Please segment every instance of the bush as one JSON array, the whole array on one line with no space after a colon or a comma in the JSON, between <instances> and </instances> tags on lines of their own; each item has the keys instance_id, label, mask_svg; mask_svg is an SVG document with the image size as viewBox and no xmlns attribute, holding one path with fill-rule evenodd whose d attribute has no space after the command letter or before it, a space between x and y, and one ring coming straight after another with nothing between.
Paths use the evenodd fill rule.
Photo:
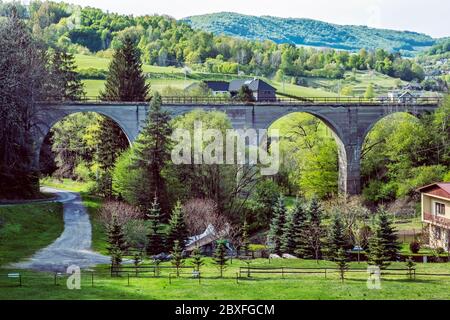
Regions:
<instances>
[{"instance_id":1,"label":"bush","mask_svg":"<svg viewBox=\"0 0 450 320\"><path fill-rule=\"evenodd\" d=\"M107 76L107 71L90 67L91 68L84 69L80 69L78 72L79 75L81 79L103 80L105 80Z\"/></svg>"},{"instance_id":2,"label":"bush","mask_svg":"<svg viewBox=\"0 0 450 320\"><path fill-rule=\"evenodd\" d=\"M421 246L419 242L415 241L414 241L410 243L410 251L414 254L418 254L421 248Z\"/></svg>"},{"instance_id":3,"label":"bush","mask_svg":"<svg viewBox=\"0 0 450 320\"><path fill-rule=\"evenodd\" d=\"M441 255L445 253L446 252L444 248L440 247L437 247L435 251L437 255Z\"/></svg>"}]
</instances>

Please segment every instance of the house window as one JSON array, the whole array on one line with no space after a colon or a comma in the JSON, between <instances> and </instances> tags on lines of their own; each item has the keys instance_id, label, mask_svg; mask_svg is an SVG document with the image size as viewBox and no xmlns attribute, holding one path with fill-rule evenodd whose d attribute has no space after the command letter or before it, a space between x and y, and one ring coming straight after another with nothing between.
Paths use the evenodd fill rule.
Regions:
<instances>
[{"instance_id":1,"label":"house window","mask_svg":"<svg viewBox=\"0 0 450 320\"><path fill-rule=\"evenodd\" d=\"M441 203L437 203L436 201L435 206L435 213L436 215L440 215L444 216L445 214L445 205Z\"/></svg>"}]
</instances>

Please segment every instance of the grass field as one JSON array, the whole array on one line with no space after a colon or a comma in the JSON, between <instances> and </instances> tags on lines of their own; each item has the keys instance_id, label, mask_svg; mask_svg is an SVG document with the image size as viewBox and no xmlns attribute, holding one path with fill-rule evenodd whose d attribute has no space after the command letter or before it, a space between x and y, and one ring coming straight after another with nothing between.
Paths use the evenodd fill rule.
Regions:
<instances>
[{"instance_id":1,"label":"grass field","mask_svg":"<svg viewBox=\"0 0 450 320\"><path fill-rule=\"evenodd\" d=\"M236 75L234 76L228 75L194 72L185 81L182 69L173 67L161 67L157 66L143 65L143 71L150 74L150 78L154 74L158 75L158 78L149 80L152 90L157 91L161 91L166 87L170 86L179 89L183 89L195 82L206 80L229 80L232 78L243 78ZM276 88L281 93L301 97L336 97L338 94L325 90L299 86L288 83L284 84L266 79L264 79ZM91 68L103 70L108 70L109 63L110 59L95 57L97 56L76 55L75 58L78 69L84 69ZM89 80L83 80L87 97L96 97L104 87L104 80Z\"/></svg>"},{"instance_id":2,"label":"grass field","mask_svg":"<svg viewBox=\"0 0 450 320\"><path fill-rule=\"evenodd\" d=\"M323 88L330 91L339 92L339 90L346 86L352 86L354 96L363 96L369 84L373 84L376 94L386 96L388 92L397 87L400 82L404 86L406 82L382 74L375 71L370 72L364 71L356 71L355 73L351 72L345 72L345 79L341 80L318 78L307 78L306 80L309 86Z\"/></svg>"},{"instance_id":3,"label":"grass field","mask_svg":"<svg viewBox=\"0 0 450 320\"><path fill-rule=\"evenodd\" d=\"M40 249L44 248L58 238L64 229L62 204L51 203L49 204L39 204L19 205L0 207L0 267L13 262L17 262L30 256Z\"/></svg>"},{"instance_id":4,"label":"grass field","mask_svg":"<svg viewBox=\"0 0 450 320\"><path fill-rule=\"evenodd\" d=\"M383 276L380 290L370 290L367 286L368 277L365 264L352 263L352 268L362 269L360 273L348 273L345 282L341 282L337 274L329 271L326 278L321 274L286 275L283 280L280 275L258 275L248 278L244 274L237 284L236 275L240 266L246 266L243 262L235 260L228 266L223 279L218 278L218 271L209 258L206 265L202 269L202 279L200 284L188 274L174 279L169 283L169 271L163 270L159 278L148 277L138 278L131 276L129 286L127 276L111 278L108 269L104 267L96 268L94 274L94 284L92 288L90 272L83 273L81 290L69 291L65 285L65 279L60 279L55 287L53 274L29 272L23 273L23 287L16 287L16 281L0 276L0 299L114 299L193 300L197 299L210 300L224 299L251 300L273 299L278 300L406 300L412 299L427 300L450 299L448 288L450 284L450 277L435 277L424 275L418 275L416 280L411 280L404 274ZM270 264L267 260L254 260L252 266L314 267L324 267L335 268L334 263L297 260L272 260ZM417 273L448 272L448 264L417 265ZM404 264L396 263L391 268L403 268ZM187 260L186 265L191 264Z\"/></svg>"}]
</instances>

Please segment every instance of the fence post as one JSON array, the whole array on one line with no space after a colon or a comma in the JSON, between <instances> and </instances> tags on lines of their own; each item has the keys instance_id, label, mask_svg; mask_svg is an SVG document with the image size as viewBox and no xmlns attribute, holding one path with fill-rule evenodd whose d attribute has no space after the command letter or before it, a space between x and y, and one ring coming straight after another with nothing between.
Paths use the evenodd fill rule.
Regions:
<instances>
[{"instance_id":1,"label":"fence post","mask_svg":"<svg viewBox=\"0 0 450 320\"><path fill-rule=\"evenodd\" d=\"M240 273L236 272L236 283L239 284L239 274Z\"/></svg>"},{"instance_id":2,"label":"fence post","mask_svg":"<svg viewBox=\"0 0 450 320\"><path fill-rule=\"evenodd\" d=\"M128 282L128 286L130 286L130 275L131 274L127 273Z\"/></svg>"},{"instance_id":3,"label":"fence post","mask_svg":"<svg viewBox=\"0 0 450 320\"><path fill-rule=\"evenodd\" d=\"M19 284L20 288L22 285L22 276L23 275L19 274Z\"/></svg>"},{"instance_id":4,"label":"fence post","mask_svg":"<svg viewBox=\"0 0 450 320\"><path fill-rule=\"evenodd\" d=\"M327 280L327 268L325 268L325 277Z\"/></svg>"},{"instance_id":5,"label":"fence post","mask_svg":"<svg viewBox=\"0 0 450 320\"><path fill-rule=\"evenodd\" d=\"M284 279L284 267L281 268L282 272L282 279Z\"/></svg>"},{"instance_id":6,"label":"fence post","mask_svg":"<svg viewBox=\"0 0 450 320\"><path fill-rule=\"evenodd\" d=\"M94 271L92 271L91 276L91 287L94 287Z\"/></svg>"}]
</instances>

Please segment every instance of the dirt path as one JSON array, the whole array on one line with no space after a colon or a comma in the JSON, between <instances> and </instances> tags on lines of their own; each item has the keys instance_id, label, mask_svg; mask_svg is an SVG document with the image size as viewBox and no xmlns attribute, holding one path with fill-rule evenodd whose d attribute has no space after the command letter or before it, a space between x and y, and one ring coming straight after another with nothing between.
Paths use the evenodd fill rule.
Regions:
<instances>
[{"instance_id":1,"label":"dirt path","mask_svg":"<svg viewBox=\"0 0 450 320\"><path fill-rule=\"evenodd\" d=\"M75 265L81 268L87 268L99 264L110 264L110 258L91 251L92 228L87 210L82 203L81 196L77 193L49 188L42 188L43 192L53 193L57 195L57 200L43 201L44 202L61 202L64 206L64 230L60 237L51 245L39 251L26 261L11 265L16 268L29 269L41 271L52 271L65 272L68 266Z\"/></svg>"}]
</instances>

